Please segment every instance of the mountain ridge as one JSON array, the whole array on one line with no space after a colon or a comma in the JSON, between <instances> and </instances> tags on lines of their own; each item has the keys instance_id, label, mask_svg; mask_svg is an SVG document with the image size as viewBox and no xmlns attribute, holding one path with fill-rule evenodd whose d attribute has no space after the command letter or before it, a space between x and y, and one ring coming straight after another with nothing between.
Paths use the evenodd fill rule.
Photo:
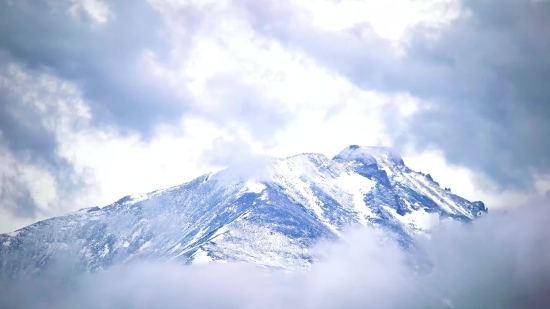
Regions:
<instances>
[{"instance_id":1,"label":"mountain ridge","mask_svg":"<svg viewBox=\"0 0 550 309\"><path fill-rule=\"evenodd\" d=\"M0 235L0 276L19 277L41 272L70 255L74 261L75 272L97 271L136 260L175 260L186 264L212 262L246 262L261 266L288 270L301 269L315 263L315 258L308 250L321 239L338 239L340 231L350 225L373 226L396 238L403 248L410 248L414 245L413 237L426 233L441 220L452 219L468 222L488 211L483 202L471 202L442 188L428 175L411 170L391 148L351 145L332 158L319 154L301 154L285 158L268 160L251 175L243 176L232 168L200 176L187 183L142 194L128 195L105 207L90 207L62 216L44 220L10 233Z\"/></svg>"}]
</instances>

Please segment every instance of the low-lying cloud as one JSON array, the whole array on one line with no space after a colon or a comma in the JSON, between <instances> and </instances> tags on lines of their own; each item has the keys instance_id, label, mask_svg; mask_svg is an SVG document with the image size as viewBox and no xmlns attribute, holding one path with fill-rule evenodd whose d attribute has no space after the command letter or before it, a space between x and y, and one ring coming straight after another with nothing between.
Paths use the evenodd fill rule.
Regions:
<instances>
[{"instance_id":1,"label":"low-lying cloud","mask_svg":"<svg viewBox=\"0 0 550 309\"><path fill-rule=\"evenodd\" d=\"M281 273L242 264L218 264L187 266L167 263L139 263L115 267L95 274L89 274L59 285L53 285L50 277L46 285L41 281L23 282L2 286L0 294L0 307L5 308L245 308L470 308L541 308L550 304L547 294L550 284L550 228L546 223L550 210L546 201L512 211L491 214L471 224L463 225L453 221L446 222L433 231L430 239L419 239L434 267L428 275L418 274L407 265L408 256L392 241L380 243L377 231L362 228L347 230L341 242L320 244L316 249L325 259L306 271L295 273Z\"/></svg>"}]
</instances>

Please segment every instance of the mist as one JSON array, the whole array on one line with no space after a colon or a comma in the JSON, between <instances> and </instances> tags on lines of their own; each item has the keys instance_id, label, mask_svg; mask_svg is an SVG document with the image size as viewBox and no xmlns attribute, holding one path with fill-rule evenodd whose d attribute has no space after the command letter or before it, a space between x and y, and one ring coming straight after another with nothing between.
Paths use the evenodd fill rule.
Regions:
<instances>
[{"instance_id":1,"label":"mist","mask_svg":"<svg viewBox=\"0 0 550 309\"><path fill-rule=\"evenodd\" d=\"M416 241L426 253L433 267L428 274L417 273L410 263L411 256L405 252L391 239L381 240L379 231L370 228L352 227L344 231L339 242L321 242L312 250L323 259L305 271L286 273L238 263L197 265L187 266L175 263L140 262L117 266L97 273L87 274L62 282L53 274L41 279L24 280L14 283L0 285L0 308L42 308L46 309L81 308L107 309L112 308L203 308L207 309L228 308L327 308L542 308L550 305L550 298L544 295L550 290L550 229L546 221L550 214L547 200L540 201L505 212L493 212L469 224L463 224L453 221L444 221L427 237L419 237Z\"/></svg>"}]
</instances>

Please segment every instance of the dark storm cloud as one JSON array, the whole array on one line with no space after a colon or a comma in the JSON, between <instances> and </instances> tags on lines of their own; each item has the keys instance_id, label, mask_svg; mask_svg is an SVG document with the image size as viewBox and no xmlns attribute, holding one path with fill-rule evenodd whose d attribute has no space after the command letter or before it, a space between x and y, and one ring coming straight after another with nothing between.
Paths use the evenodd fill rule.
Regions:
<instances>
[{"instance_id":1,"label":"dark storm cloud","mask_svg":"<svg viewBox=\"0 0 550 309\"><path fill-rule=\"evenodd\" d=\"M59 121L59 110L55 108L41 109L35 103L47 97L52 101L65 99L63 94L35 85L26 86L36 94L28 103L25 91L20 91L20 85L28 82L37 84L45 76L54 76L59 82L74 85L79 93L71 99L77 100L81 97L91 109L91 121L83 123L76 121L61 129L73 131L108 127L118 133L139 133L144 140L151 138L157 124L173 123L181 119L183 113L188 112L204 117L230 129L242 125L256 138L270 143L276 131L292 119L289 114L280 108L281 104L265 98L256 84L243 82L241 76L216 75L207 82L206 87L210 96L221 104L213 111L195 102L192 107L181 95L182 91L177 91L153 76L143 61L143 52L152 51L156 56L155 60L167 68L174 54L172 48L179 46L177 62L187 61L187 47L182 40L190 46L194 35L211 35L209 25L204 25L210 14L208 7L199 8L186 4L162 16L145 1L122 0L106 1L110 12L105 23L97 23L81 9L75 17L68 12L74 1L8 1L0 0L0 76L9 82L0 83L0 146L5 146L18 160L20 164L33 164L48 170L55 179L61 199L88 185L89 177L79 178L73 166L58 154L62 142L57 128L51 128L45 124ZM11 202L2 204L21 205L21 209L10 209L18 215L25 214L34 218L39 209L29 197L27 183L18 173L11 173L6 183L18 184L16 190L4 190L2 200ZM10 71L14 63L29 77L22 81ZM25 200L21 200L21 192L27 192ZM172 24L176 29L167 29L167 24Z\"/></svg>"},{"instance_id":2,"label":"dark storm cloud","mask_svg":"<svg viewBox=\"0 0 550 309\"><path fill-rule=\"evenodd\" d=\"M172 95L170 89L149 77L146 68L139 62L143 52L150 50L157 53L160 60L166 56L167 46L162 36L164 26L159 14L144 1L117 0L107 2L112 14L104 24L96 23L81 11L77 19L67 12L70 6L68 2L60 2L55 5L45 0L34 1L0 2L0 51L6 59L10 59L30 70L50 73L60 78L75 82L81 87L85 98L91 103L96 121L101 124L115 125L124 129L135 130L146 135L157 122L177 119L183 110L185 104ZM9 126L2 126L2 130L10 130Z\"/></svg>"},{"instance_id":3,"label":"dark storm cloud","mask_svg":"<svg viewBox=\"0 0 550 309\"><path fill-rule=\"evenodd\" d=\"M48 183L48 178L39 180L46 182L42 187L54 186L57 193L65 194L82 192L83 186L90 180L89 176L81 173L76 173L72 165L58 154L58 130L75 130L81 124L76 113L78 96L58 81L40 76L30 76L0 60L0 159L2 163L3 170L0 174L0 210L7 211L15 217L36 219L38 215L44 215L41 210L31 192L31 182L38 179L30 179L28 172L38 169L46 173L55 180L55 184ZM65 106L58 101L64 101L69 105Z\"/></svg>"},{"instance_id":4,"label":"dark storm cloud","mask_svg":"<svg viewBox=\"0 0 550 309\"><path fill-rule=\"evenodd\" d=\"M411 143L420 149L431 146L442 149L449 162L463 165L484 173L495 180L504 188L529 188L532 183L532 173L550 173L550 122L550 88L547 83L550 78L550 2L521 0L475 0L461 3L471 12L455 21L435 39L427 36L438 32L425 26L414 27L408 34L410 43L405 46L406 56L398 57L392 51L389 43L377 35L369 25L359 25L354 28L336 33L325 32L302 23L290 14L289 7L269 2L271 6L259 6L251 3L247 6L251 20L258 31L277 39L288 47L306 51L321 64L339 71L360 87L387 92L407 92L430 102L431 108L420 112L405 123L392 111L388 116L388 130L397 145Z\"/></svg>"},{"instance_id":5,"label":"dark storm cloud","mask_svg":"<svg viewBox=\"0 0 550 309\"><path fill-rule=\"evenodd\" d=\"M19 103L20 99L12 92L4 88L0 88L0 132L2 132L2 142L6 143L9 148L18 151L23 151L27 150L32 155L39 153L48 157L49 161L54 159L53 157L56 145L56 140L55 133L44 129L42 125L42 113L34 109Z\"/></svg>"},{"instance_id":6,"label":"dark storm cloud","mask_svg":"<svg viewBox=\"0 0 550 309\"><path fill-rule=\"evenodd\" d=\"M17 217L34 218L38 208L35 202L32 198L27 186L21 182L21 178L11 176L1 175L1 182L2 186L0 188L0 200L2 203L2 207Z\"/></svg>"},{"instance_id":7,"label":"dark storm cloud","mask_svg":"<svg viewBox=\"0 0 550 309\"><path fill-rule=\"evenodd\" d=\"M60 142L57 130L78 130L82 124L76 120L64 128L53 127L48 124L61 122L62 113L55 103L59 100L80 100L80 95L90 106L92 114L91 123L85 125L114 127L121 133L137 132L147 139L158 122L178 121L185 108L185 103L171 93L172 89L150 77L143 59L143 52L153 51L161 61L166 58L167 48L163 22L159 13L144 1L115 0L107 3L111 13L106 23L97 23L81 9L75 16L69 14L70 5L75 2L38 0L34 1L8 1L0 0L0 130L1 134L0 145L5 147L17 158L19 166L12 167L13 173L3 176L5 186L0 197L3 206L16 216L35 218L39 209L30 195L27 182L17 170L26 164L36 165L48 171L54 179L58 194L65 198L90 185L88 176L78 175L71 164L59 156ZM66 92L50 89L42 81L46 76L55 76L58 84L67 81L77 86L80 94L68 98ZM23 77L13 72L13 65L20 67L27 76ZM41 101L48 101L46 109L37 107ZM34 93L30 103L28 91Z\"/></svg>"},{"instance_id":8,"label":"dark storm cloud","mask_svg":"<svg viewBox=\"0 0 550 309\"><path fill-rule=\"evenodd\" d=\"M420 81L414 82L412 76L402 82L414 93L418 93L436 104L433 110L421 113L412 119L411 127L417 145L436 145L442 148L451 162L464 164L482 170L505 185L524 187L530 183L530 176L533 172L550 173L550 141L547 137L550 133L550 88L547 83L550 78L550 42L547 35L550 31L550 3L546 1L501 1L483 0L465 2L465 6L473 12L471 18L457 21L439 40L433 42L423 39L419 29L409 52L412 61L429 68L427 75L420 77ZM442 72L435 76L431 72Z\"/></svg>"}]
</instances>

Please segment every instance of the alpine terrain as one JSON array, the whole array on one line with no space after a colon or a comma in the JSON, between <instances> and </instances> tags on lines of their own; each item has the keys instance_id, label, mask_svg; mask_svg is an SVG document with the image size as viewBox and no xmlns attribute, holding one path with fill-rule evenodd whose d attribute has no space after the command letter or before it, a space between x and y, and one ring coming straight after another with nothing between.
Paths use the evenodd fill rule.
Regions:
<instances>
[{"instance_id":1,"label":"alpine terrain","mask_svg":"<svg viewBox=\"0 0 550 309\"><path fill-rule=\"evenodd\" d=\"M39 222L11 233L0 235L0 277L20 277L40 273L61 263L77 272L97 271L118 264L141 260L179 261L183 263L228 262L248 262L259 266L290 270L304 268L314 262L316 258L307 250L321 239L337 239L341 230L350 225L370 225L396 239L405 250L413 248L413 236L427 232L441 220L449 219L470 221L488 211L482 202L471 202L454 194L434 181L429 174L413 171L405 165L402 159L389 148L350 146L332 159L320 154L302 154L282 159L271 159L248 174L234 167L199 177L185 184L144 194L129 195L104 208L94 207Z\"/></svg>"}]
</instances>

